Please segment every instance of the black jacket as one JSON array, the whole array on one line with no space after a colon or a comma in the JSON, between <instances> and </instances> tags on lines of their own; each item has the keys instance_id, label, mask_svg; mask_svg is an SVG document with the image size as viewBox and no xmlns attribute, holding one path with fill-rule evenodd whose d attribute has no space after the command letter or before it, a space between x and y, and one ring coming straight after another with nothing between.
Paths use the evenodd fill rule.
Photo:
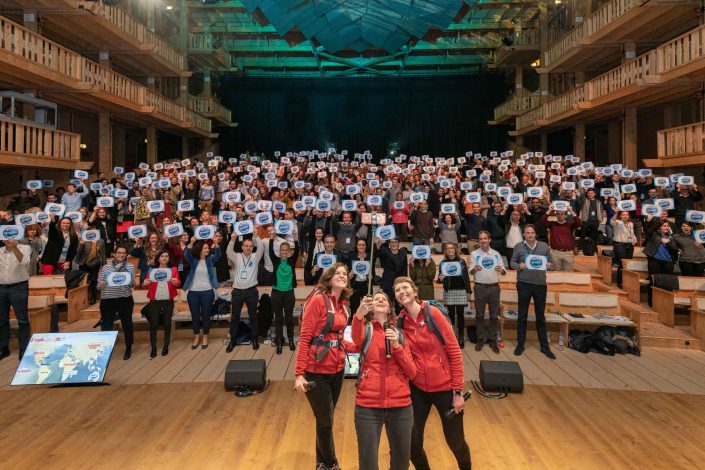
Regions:
<instances>
[{"instance_id":1,"label":"black jacket","mask_svg":"<svg viewBox=\"0 0 705 470\"><path fill-rule=\"evenodd\" d=\"M297 242L295 240L293 254L286 261L287 264L291 265L292 269L292 288L296 288L297 284L296 273L296 261L299 255L299 247ZM270 241L269 246L269 255L273 265L273 272L275 276L280 265L283 262L281 258L275 254L273 241ZM276 286L276 279L274 283Z\"/></svg>"},{"instance_id":2,"label":"black jacket","mask_svg":"<svg viewBox=\"0 0 705 470\"><path fill-rule=\"evenodd\" d=\"M455 262L459 262L461 265L461 271L462 283L464 288L468 293L472 293L467 265L466 261L462 258L456 256L456 259L451 260L446 257L440 262L439 267L439 273L444 263ZM442 282L443 284L444 291L448 292L451 288L451 283L452 281L450 276L445 276Z\"/></svg>"},{"instance_id":3,"label":"black jacket","mask_svg":"<svg viewBox=\"0 0 705 470\"><path fill-rule=\"evenodd\" d=\"M658 250L661 243L661 235L657 232L653 232L647 241L644 247L643 252L647 257L652 258L655 256ZM678 260L678 249L674 241L673 237L670 237L666 247L671 255L674 262Z\"/></svg>"},{"instance_id":4,"label":"black jacket","mask_svg":"<svg viewBox=\"0 0 705 470\"><path fill-rule=\"evenodd\" d=\"M48 240L41 259L42 264L56 265L61 255L64 244L64 238L58 226L60 219L55 222L49 224ZM76 254L78 245L78 238L72 227L70 230L70 242L65 261L72 262Z\"/></svg>"}]
</instances>

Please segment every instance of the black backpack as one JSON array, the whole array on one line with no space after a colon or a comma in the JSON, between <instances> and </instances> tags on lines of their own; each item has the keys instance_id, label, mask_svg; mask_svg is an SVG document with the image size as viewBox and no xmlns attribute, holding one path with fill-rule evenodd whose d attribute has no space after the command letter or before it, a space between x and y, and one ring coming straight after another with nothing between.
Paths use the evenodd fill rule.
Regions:
<instances>
[{"instance_id":1,"label":"black backpack","mask_svg":"<svg viewBox=\"0 0 705 470\"><path fill-rule=\"evenodd\" d=\"M261 335L266 335L272 324L273 320L273 312L270 294L265 293L260 297L257 310L258 316L259 326L259 330Z\"/></svg>"},{"instance_id":2,"label":"black backpack","mask_svg":"<svg viewBox=\"0 0 705 470\"><path fill-rule=\"evenodd\" d=\"M446 308L436 301L434 299L429 301L425 301L421 310L424 317L424 321L428 324L429 328L436 336L444 348L446 345L445 339L443 336L431 313L430 306L432 305L439 309L453 329L454 328ZM397 320L397 328L401 331L403 331L404 320L404 316L400 316Z\"/></svg>"}]
</instances>

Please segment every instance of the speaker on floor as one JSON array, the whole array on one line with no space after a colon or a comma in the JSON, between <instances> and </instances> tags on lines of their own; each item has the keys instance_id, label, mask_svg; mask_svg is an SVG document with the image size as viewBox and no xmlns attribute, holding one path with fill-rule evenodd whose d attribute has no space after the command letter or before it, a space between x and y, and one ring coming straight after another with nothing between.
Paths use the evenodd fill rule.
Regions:
<instances>
[{"instance_id":1,"label":"speaker on floor","mask_svg":"<svg viewBox=\"0 0 705 470\"><path fill-rule=\"evenodd\" d=\"M233 391L239 387L248 388L254 390L264 390L266 383L266 362L262 359L254 359L252 360L230 360L226 366L224 384L226 391Z\"/></svg>"},{"instance_id":2,"label":"speaker on floor","mask_svg":"<svg viewBox=\"0 0 705 470\"><path fill-rule=\"evenodd\" d=\"M521 393L524 387L523 378L523 374L518 363L509 361L495 361L481 360L479 370L480 381L483 389L488 392L503 391L514 393Z\"/></svg>"}]
</instances>

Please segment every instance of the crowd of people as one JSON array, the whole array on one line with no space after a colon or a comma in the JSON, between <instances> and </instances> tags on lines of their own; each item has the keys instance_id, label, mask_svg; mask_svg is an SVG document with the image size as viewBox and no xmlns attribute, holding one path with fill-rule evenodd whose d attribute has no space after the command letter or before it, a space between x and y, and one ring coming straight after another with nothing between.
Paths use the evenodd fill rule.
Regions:
<instances>
[{"instance_id":1,"label":"crowd of people","mask_svg":"<svg viewBox=\"0 0 705 470\"><path fill-rule=\"evenodd\" d=\"M161 355L168 355L170 323L178 288L186 290L194 334L192 349L207 348L216 288L232 288L229 354L235 346L243 306L247 307L254 350L267 332L258 330L259 286L271 286L277 354L286 346L296 351L293 315L298 265L303 269L303 284L317 287L307 302L314 314L302 316L296 371L296 388L304 392L308 381L319 385L306 392L317 420L317 462L324 468L337 468L331 430L332 414L340 390L343 341L339 337L346 325L352 324L354 344L358 349L371 330L372 341L360 382L388 381L395 396L382 399L359 386L355 425L367 444L359 450L367 468L376 468L373 446L381 421L387 424L394 455L409 456L417 468L429 468L423 448L423 426L431 405L461 411L462 363L456 354L465 344L465 315L473 289L477 332L476 351L486 344L499 353L497 326L501 276L509 269L517 270L519 325L515 355L523 354L529 305L533 299L541 351L553 360L545 325L546 271L573 271L575 255L594 256L597 245L611 245L621 283L621 260L632 258L635 247L643 245L650 273L702 276L705 268L705 213L697 210L703 197L691 175L661 176L617 164L599 167L571 156L501 153L445 158L394 156L374 162L369 152L352 155L333 150L277 154L272 158L247 155L226 159L216 156L156 163L94 176L78 169L69 183L56 189L51 181L31 180L0 217L0 357L9 356L9 307L15 310L20 327L20 356L28 344L29 324L26 313L27 279L30 275L84 272L89 282L89 303L100 302L101 328L110 331L119 317L125 336L124 360L131 357L133 288L147 289L150 302L142 311L150 324L151 357L157 357L157 328L162 325L166 334ZM445 435L461 468L470 468L469 452L460 427L444 422ZM451 320L416 321L434 298L434 282L443 285L443 303ZM431 323L442 326L443 337L416 335ZM386 378L374 364L387 360L397 364ZM441 355L440 364L424 364L429 350ZM379 356L386 339L393 345L391 357ZM443 258L437 265L432 256L439 243ZM398 413L377 414L378 408L395 409Z\"/></svg>"}]
</instances>

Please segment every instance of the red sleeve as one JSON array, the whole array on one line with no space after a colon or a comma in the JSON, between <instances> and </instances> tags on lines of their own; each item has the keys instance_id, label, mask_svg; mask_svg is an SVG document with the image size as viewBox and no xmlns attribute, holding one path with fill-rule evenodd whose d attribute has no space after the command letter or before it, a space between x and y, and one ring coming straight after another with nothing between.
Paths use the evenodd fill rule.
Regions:
<instances>
[{"instance_id":1,"label":"red sleeve","mask_svg":"<svg viewBox=\"0 0 705 470\"><path fill-rule=\"evenodd\" d=\"M150 278L150 272L148 269L145 275L145 280L151 279ZM150 285L150 286L145 287L143 282L142 286L139 287L143 289L149 290L151 286L151 282Z\"/></svg>"},{"instance_id":2,"label":"red sleeve","mask_svg":"<svg viewBox=\"0 0 705 470\"><path fill-rule=\"evenodd\" d=\"M458 344L455 334L449 321L437 308L432 307L431 312L435 322L441 332L446 344L445 349L448 356L451 369L451 385L454 390L462 390L464 387L464 380L463 359L462 352Z\"/></svg>"},{"instance_id":3,"label":"red sleeve","mask_svg":"<svg viewBox=\"0 0 705 470\"><path fill-rule=\"evenodd\" d=\"M172 267L172 278L175 279L176 279L176 283L174 286L175 288L179 288L181 284L181 282L178 274L178 270L176 267Z\"/></svg>"},{"instance_id":4,"label":"red sleeve","mask_svg":"<svg viewBox=\"0 0 705 470\"><path fill-rule=\"evenodd\" d=\"M407 379L412 380L416 377L417 370L415 363L412 358L410 350L408 344L403 345L405 346L399 348L393 349L392 353L396 360L399 364Z\"/></svg>"},{"instance_id":5,"label":"red sleeve","mask_svg":"<svg viewBox=\"0 0 705 470\"><path fill-rule=\"evenodd\" d=\"M300 330L300 336L297 349L295 369L295 376L303 375L307 365L308 361L311 339L320 332L316 331L321 315L326 315L326 309L323 297L322 295L315 295L306 302Z\"/></svg>"}]
</instances>

